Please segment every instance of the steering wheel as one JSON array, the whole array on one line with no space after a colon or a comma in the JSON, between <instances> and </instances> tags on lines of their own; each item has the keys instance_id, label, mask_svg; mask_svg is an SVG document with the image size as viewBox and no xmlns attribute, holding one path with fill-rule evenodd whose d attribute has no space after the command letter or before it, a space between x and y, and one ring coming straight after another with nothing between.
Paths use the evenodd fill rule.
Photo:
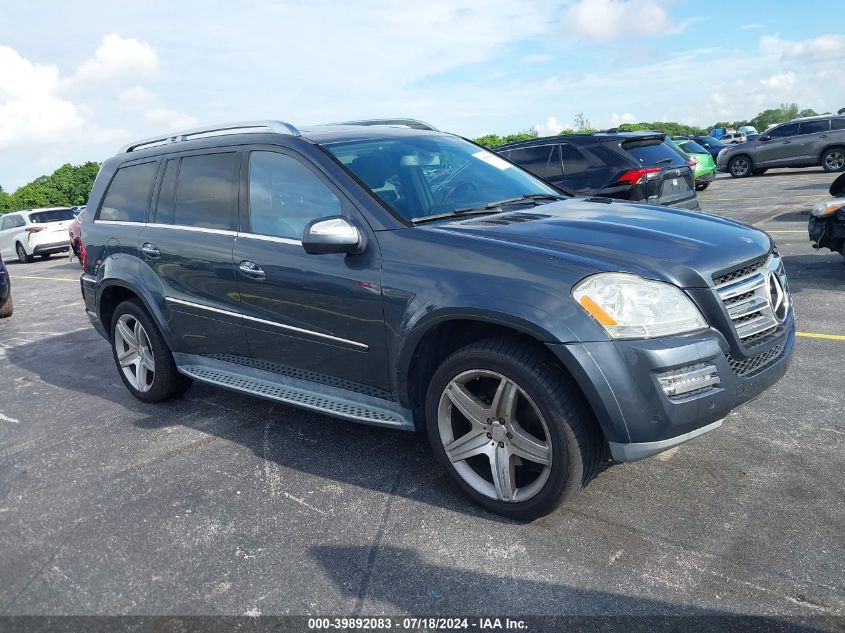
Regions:
<instances>
[{"instance_id":1,"label":"steering wheel","mask_svg":"<svg viewBox=\"0 0 845 633\"><path fill-rule=\"evenodd\" d=\"M462 198L467 198L473 195L479 189L472 181L463 181L447 189L446 190L440 200L435 206L434 211L439 211L443 205L453 198L460 200Z\"/></svg>"}]
</instances>

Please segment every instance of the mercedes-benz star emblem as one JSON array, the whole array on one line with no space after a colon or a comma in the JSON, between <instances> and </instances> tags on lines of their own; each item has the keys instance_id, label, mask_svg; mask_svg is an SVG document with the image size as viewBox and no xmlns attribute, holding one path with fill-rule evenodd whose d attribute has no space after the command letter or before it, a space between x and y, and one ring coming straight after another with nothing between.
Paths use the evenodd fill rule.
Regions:
<instances>
[{"instance_id":1,"label":"mercedes-benz star emblem","mask_svg":"<svg viewBox=\"0 0 845 633\"><path fill-rule=\"evenodd\" d=\"M769 272L768 280L769 300L772 311L775 317L781 322L785 321L788 310L788 297L784 289L779 276L775 271Z\"/></svg>"}]
</instances>

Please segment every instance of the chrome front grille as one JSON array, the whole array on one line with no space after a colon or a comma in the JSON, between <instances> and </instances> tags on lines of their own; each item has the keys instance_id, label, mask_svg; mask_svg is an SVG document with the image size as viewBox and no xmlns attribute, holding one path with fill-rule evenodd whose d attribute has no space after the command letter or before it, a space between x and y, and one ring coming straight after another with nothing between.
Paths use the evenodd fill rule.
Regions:
<instances>
[{"instance_id":1,"label":"chrome front grille","mask_svg":"<svg viewBox=\"0 0 845 633\"><path fill-rule=\"evenodd\" d=\"M769 277L771 273L783 275L779 257L770 256L766 259L762 259L714 279L716 284L715 289L724 305L736 336L745 347L757 346L780 334L781 323L776 316L772 308L771 290Z\"/></svg>"}]
</instances>

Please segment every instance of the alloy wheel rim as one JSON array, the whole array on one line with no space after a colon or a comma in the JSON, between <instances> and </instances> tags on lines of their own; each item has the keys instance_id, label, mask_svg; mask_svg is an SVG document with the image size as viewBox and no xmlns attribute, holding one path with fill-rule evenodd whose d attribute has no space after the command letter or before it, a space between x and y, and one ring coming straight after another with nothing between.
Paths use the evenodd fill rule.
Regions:
<instances>
[{"instance_id":1,"label":"alloy wheel rim","mask_svg":"<svg viewBox=\"0 0 845 633\"><path fill-rule=\"evenodd\" d=\"M440 439L447 456L455 470L468 485L481 494L495 500L512 503L525 501L537 495L549 478L553 461L551 438L547 422L534 402L515 381L499 373L487 370L476 369L463 372L449 382L441 395L438 407L438 428Z\"/></svg>"},{"instance_id":2,"label":"alloy wheel rim","mask_svg":"<svg viewBox=\"0 0 845 633\"><path fill-rule=\"evenodd\" d=\"M749 167L748 162L744 159L736 159L733 164L732 168L734 173L741 176L746 174Z\"/></svg>"},{"instance_id":3,"label":"alloy wheel rim","mask_svg":"<svg viewBox=\"0 0 845 633\"><path fill-rule=\"evenodd\" d=\"M155 361L148 336L140 321L130 314L124 314L119 318L115 328L114 341L118 364L125 378L133 388L140 392L147 392L152 386L155 379Z\"/></svg>"},{"instance_id":4,"label":"alloy wheel rim","mask_svg":"<svg viewBox=\"0 0 845 633\"><path fill-rule=\"evenodd\" d=\"M845 167L845 153L839 152L832 152L827 155L826 159L826 163L829 168L835 170Z\"/></svg>"}]
</instances>

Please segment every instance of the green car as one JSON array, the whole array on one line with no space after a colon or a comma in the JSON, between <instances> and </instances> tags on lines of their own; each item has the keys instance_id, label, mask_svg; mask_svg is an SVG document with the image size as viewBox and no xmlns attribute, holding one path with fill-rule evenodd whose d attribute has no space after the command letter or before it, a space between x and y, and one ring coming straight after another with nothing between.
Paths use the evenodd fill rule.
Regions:
<instances>
[{"instance_id":1,"label":"green car","mask_svg":"<svg viewBox=\"0 0 845 633\"><path fill-rule=\"evenodd\" d=\"M710 152L702 147L694 141L689 139L667 139L667 141L674 144L682 153L695 161L693 166L695 181L695 187L697 191L702 191L708 187L710 183L715 179L717 168Z\"/></svg>"}]
</instances>

